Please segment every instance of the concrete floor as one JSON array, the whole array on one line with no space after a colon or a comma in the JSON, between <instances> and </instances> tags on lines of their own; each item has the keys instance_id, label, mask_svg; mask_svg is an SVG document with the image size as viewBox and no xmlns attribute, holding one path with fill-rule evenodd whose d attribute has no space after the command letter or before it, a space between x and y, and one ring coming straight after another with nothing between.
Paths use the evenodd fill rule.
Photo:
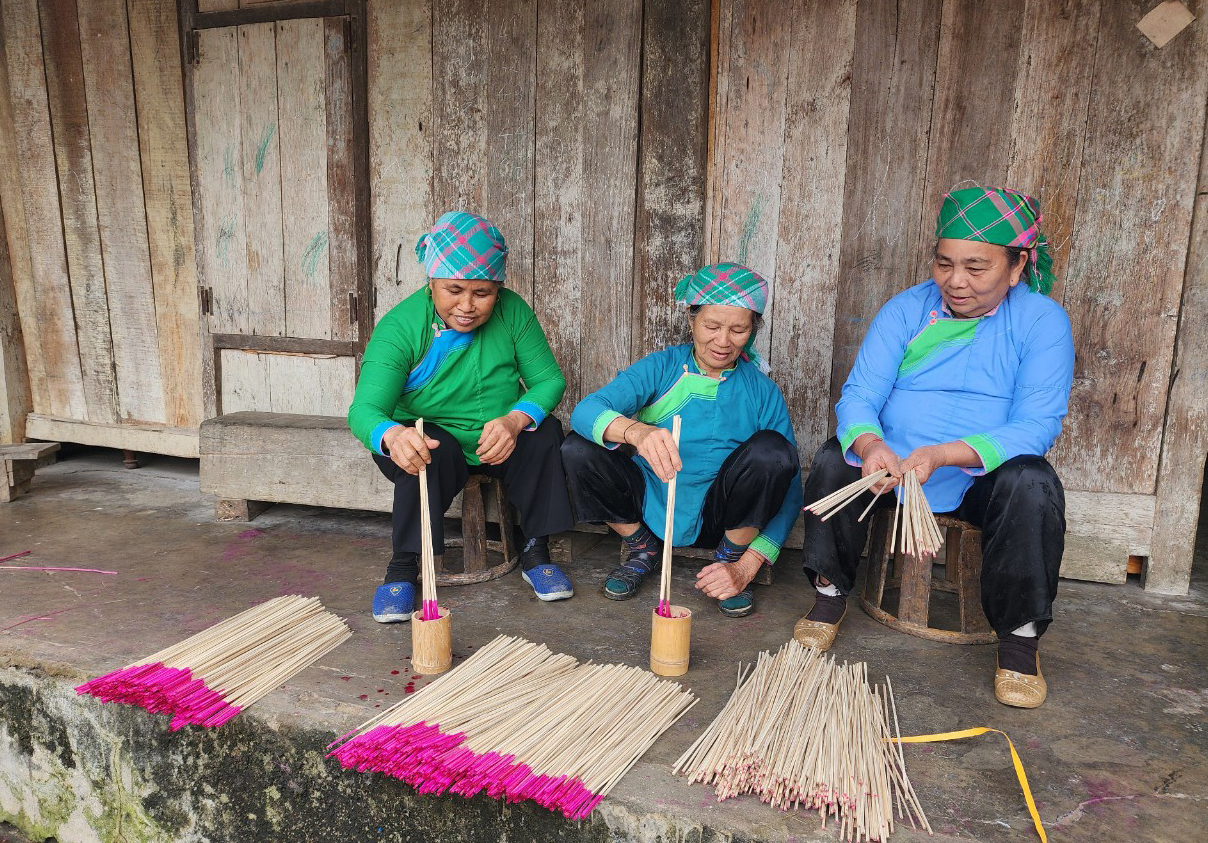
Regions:
<instances>
[{"instance_id":1,"label":"concrete floor","mask_svg":"<svg viewBox=\"0 0 1208 843\"><path fill-rule=\"evenodd\" d=\"M60 463L38 473L31 494L0 508L0 556L32 549L19 564L103 568L120 574L0 572L0 683L10 704L0 722L0 833L44 839L334 840L353 839L405 840L426 822L464 823L429 837L556 839L832 840L812 814L782 813L748 798L717 804L706 787L684 785L667 768L720 709L733 686L737 665L781 644L809 603L797 552L787 552L774 587L757 589L758 613L744 620L727 620L690 587L696 563L677 565L674 593L696 613L689 684L702 701L658 742L589 821L571 825L533 807L502 807L486 799L418 798L402 783L348 773L321 758L321 745L396 701L409 684L410 628L374 624L367 607L388 555L389 518L375 514L276 505L249 524L215 523L212 499L198 493L197 462L148 456L138 471L124 470L119 451L68 449ZM1208 824L1208 561L1202 551L1191 596L1176 599L1148 595L1135 583L1113 586L1062 581L1054 623L1041 648L1050 699L1036 712L1007 709L992 698L993 648L935 644L883 628L853 606L834 651L840 658L868 662L871 676L891 675L907 735L984 725L1007 731L1022 755L1042 817L1053 840L1204 841ZM72 684L131 662L256 602L289 592L317 595L355 630L351 640L215 734L166 736L166 719L70 694ZM454 611L455 653L462 657L500 632L521 635L580 658L646 664L651 598L614 604L597 591L617 552L609 540L569 567L578 593L567 603L541 604L516 573L486 585L443 589L440 600ZM906 748L908 768L939 840L1035 840L1004 740L991 736ZM283 770L299 746L305 749L287 784L332 818L327 833L299 835L279 814L309 810L273 782L258 788L255 753L276 754ZM115 790L136 796L114 809L104 792L107 776ZM224 764L252 770L243 780L225 779L213 771ZM190 753L220 755L203 773ZM927 839L907 828L893 840ZM191 771L172 785L173 769Z\"/></svg>"}]
</instances>

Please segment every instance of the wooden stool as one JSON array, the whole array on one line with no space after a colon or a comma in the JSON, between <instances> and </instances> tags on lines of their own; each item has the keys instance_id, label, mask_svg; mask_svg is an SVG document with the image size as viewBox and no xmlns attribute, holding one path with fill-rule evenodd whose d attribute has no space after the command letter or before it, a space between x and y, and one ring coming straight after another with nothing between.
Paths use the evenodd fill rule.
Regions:
<instances>
[{"instance_id":1,"label":"wooden stool","mask_svg":"<svg viewBox=\"0 0 1208 843\"><path fill-rule=\"evenodd\" d=\"M474 584L497 578L513 570L519 564L519 556L513 540L513 523L510 509L501 480L478 474L471 474L463 490L461 504L461 538L445 538L445 547L462 547L463 568L462 572L446 572L443 567L443 555L435 558L438 586ZM500 536L499 541L487 540L486 531L488 502L493 503L491 520L499 524ZM488 566L488 551L501 553L504 561L493 566Z\"/></svg>"},{"instance_id":2,"label":"wooden stool","mask_svg":"<svg viewBox=\"0 0 1208 843\"><path fill-rule=\"evenodd\" d=\"M53 464L56 460L55 454L61 447L59 443L35 443L4 445L0 447L0 502L10 502L19 496L29 491L30 484L38 468Z\"/></svg>"},{"instance_id":3,"label":"wooden stool","mask_svg":"<svg viewBox=\"0 0 1208 843\"><path fill-rule=\"evenodd\" d=\"M891 559L888 550L889 534L892 526L893 508L879 510L873 517L870 535L869 565L859 602L866 613L887 626L922 638L950 643L971 644L991 643L997 640L986 619L981 604L980 583L981 561L981 531L964 521L945 515L936 516L945 537L943 557L920 560L899 551ZM947 630L928 626L932 591L956 593L959 609L959 630ZM881 608L885 592L893 589L900 590L897 616L893 615ZM945 565L945 579L933 579L933 564Z\"/></svg>"}]
</instances>

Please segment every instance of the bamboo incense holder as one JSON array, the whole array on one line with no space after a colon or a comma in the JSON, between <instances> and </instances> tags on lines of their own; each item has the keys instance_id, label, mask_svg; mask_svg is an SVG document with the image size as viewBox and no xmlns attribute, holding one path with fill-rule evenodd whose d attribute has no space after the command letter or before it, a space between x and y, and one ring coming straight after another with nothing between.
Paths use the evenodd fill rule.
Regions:
<instances>
[{"instance_id":1,"label":"bamboo incense holder","mask_svg":"<svg viewBox=\"0 0 1208 843\"><path fill-rule=\"evenodd\" d=\"M654 610L652 614L652 631L650 661L650 670L657 675L667 677L681 676L687 672L689 664L691 624L692 616L691 610L673 604L670 608L671 617L664 617Z\"/></svg>"},{"instance_id":2,"label":"bamboo incense holder","mask_svg":"<svg viewBox=\"0 0 1208 843\"><path fill-rule=\"evenodd\" d=\"M412 671L417 674L430 675L442 673L450 669L452 662L450 612L446 608L438 606L439 617L434 620L422 621L422 611L414 611L412 617Z\"/></svg>"}]
</instances>

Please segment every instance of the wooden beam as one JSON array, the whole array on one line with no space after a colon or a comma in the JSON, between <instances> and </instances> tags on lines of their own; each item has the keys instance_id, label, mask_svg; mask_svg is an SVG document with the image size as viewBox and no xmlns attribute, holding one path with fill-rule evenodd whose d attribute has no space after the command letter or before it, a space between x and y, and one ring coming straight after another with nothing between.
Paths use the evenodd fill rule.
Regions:
<instances>
[{"instance_id":1,"label":"wooden beam","mask_svg":"<svg viewBox=\"0 0 1208 843\"><path fill-rule=\"evenodd\" d=\"M31 413L27 422L27 434L29 438L60 442L73 442L88 445L191 458L198 458L198 435L196 430L153 425L110 423L97 423Z\"/></svg>"},{"instance_id":2,"label":"wooden beam","mask_svg":"<svg viewBox=\"0 0 1208 843\"><path fill-rule=\"evenodd\" d=\"M338 341L301 338L235 334L212 334L213 347L217 349L239 349L255 351L294 354L329 354L339 356L354 356L358 349L357 343L350 341Z\"/></svg>"},{"instance_id":3,"label":"wooden beam","mask_svg":"<svg viewBox=\"0 0 1208 843\"><path fill-rule=\"evenodd\" d=\"M1191 237L1186 267L1158 477L1152 546L1144 577L1145 589L1159 593L1184 594L1188 593L1197 531L1202 503L1201 497L1208 446L1208 402L1204 401L1208 386L1208 321L1208 125L1201 151Z\"/></svg>"},{"instance_id":4,"label":"wooden beam","mask_svg":"<svg viewBox=\"0 0 1208 843\"><path fill-rule=\"evenodd\" d=\"M4 209L0 206L0 445L24 442L26 416L32 409L32 404L23 336L17 306L17 298L9 252Z\"/></svg>"}]
</instances>

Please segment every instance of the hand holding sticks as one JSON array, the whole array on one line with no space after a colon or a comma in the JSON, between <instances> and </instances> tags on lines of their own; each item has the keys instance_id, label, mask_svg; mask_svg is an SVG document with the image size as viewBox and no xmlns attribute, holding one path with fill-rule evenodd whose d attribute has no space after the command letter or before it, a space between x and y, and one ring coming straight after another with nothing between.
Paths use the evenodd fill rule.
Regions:
<instances>
[{"instance_id":1,"label":"hand holding sticks","mask_svg":"<svg viewBox=\"0 0 1208 843\"><path fill-rule=\"evenodd\" d=\"M924 493L916 471L910 470L903 474L897 494L898 498L890 539L891 553L898 549L917 558L925 556L934 557L943 543L943 537ZM827 520L878 483L890 478L890 472L882 470L868 475L806 506L806 510L820 516L821 520ZM862 521L872 509L885 489L881 489L865 508L857 520Z\"/></svg>"},{"instance_id":2,"label":"hand holding sticks","mask_svg":"<svg viewBox=\"0 0 1208 843\"><path fill-rule=\"evenodd\" d=\"M421 577L422 589L421 620L427 621L439 619L439 610L437 605L434 558L432 540L427 476L426 468L419 471L421 539ZM419 436L424 437L423 419L418 419L415 426Z\"/></svg>"},{"instance_id":3,"label":"hand holding sticks","mask_svg":"<svg viewBox=\"0 0 1208 843\"><path fill-rule=\"evenodd\" d=\"M670 592L676 486L677 474L673 474L668 483L665 526L661 568L659 600L656 612L663 617L671 617L670 600ZM677 450L680 442L681 417L677 415L673 417L672 436Z\"/></svg>"},{"instance_id":4,"label":"hand holding sticks","mask_svg":"<svg viewBox=\"0 0 1208 843\"><path fill-rule=\"evenodd\" d=\"M452 663L450 615L448 610L442 611L437 602L435 564L434 560L429 501L428 480L425 467L419 473L420 502L422 602L420 611L412 615L412 667L419 674L437 674L448 670ZM416 431L423 437L423 419L416 421Z\"/></svg>"}]
</instances>

